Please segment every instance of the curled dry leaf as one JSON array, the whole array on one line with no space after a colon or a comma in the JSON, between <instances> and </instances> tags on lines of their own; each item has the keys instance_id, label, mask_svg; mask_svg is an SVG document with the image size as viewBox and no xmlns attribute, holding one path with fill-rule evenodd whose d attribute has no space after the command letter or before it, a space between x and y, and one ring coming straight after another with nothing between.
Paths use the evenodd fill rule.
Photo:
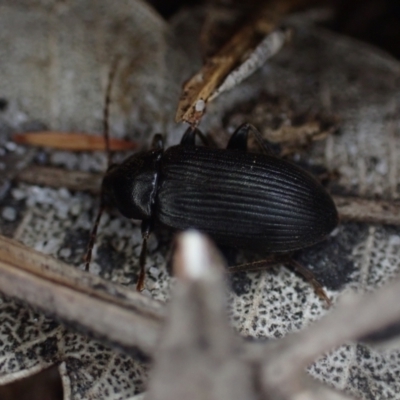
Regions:
<instances>
[{"instance_id":1,"label":"curled dry leaf","mask_svg":"<svg viewBox=\"0 0 400 400\"><path fill-rule=\"evenodd\" d=\"M286 29L277 29L266 36L240 65L231 72L228 75L225 79L216 89L209 98L208 101L212 101L222 93L233 88L241 83L245 79L247 78L265 63L268 59L276 54L290 37L290 30Z\"/></svg>"}]
</instances>

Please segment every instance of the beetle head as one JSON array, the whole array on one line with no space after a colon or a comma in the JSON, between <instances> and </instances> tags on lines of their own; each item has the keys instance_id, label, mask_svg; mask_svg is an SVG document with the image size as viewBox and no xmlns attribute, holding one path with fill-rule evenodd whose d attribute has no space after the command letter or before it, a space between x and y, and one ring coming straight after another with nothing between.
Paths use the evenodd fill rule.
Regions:
<instances>
[{"instance_id":1,"label":"beetle head","mask_svg":"<svg viewBox=\"0 0 400 400\"><path fill-rule=\"evenodd\" d=\"M158 168L158 164L162 154L162 150L155 150L132 155L120 164L112 164L108 169L103 179L102 186L102 199L105 204L114 206L126 217L132 219L145 219L150 217L152 212L152 207L154 203L157 188Z\"/></svg>"}]
</instances>

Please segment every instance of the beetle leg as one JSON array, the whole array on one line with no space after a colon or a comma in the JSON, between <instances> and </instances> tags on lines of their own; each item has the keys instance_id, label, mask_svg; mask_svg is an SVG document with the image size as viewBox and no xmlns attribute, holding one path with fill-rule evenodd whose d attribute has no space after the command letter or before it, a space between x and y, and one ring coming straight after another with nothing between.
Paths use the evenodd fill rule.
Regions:
<instances>
[{"instance_id":1,"label":"beetle leg","mask_svg":"<svg viewBox=\"0 0 400 400\"><path fill-rule=\"evenodd\" d=\"M224 246L217 244L217 247L222 254L227 265L230 266L235 266L238 253L238 249L234 247L230 246Z\"/></svg>"},{"instance_id":2,"label":"beetle leg","mask_svg":"<svg viewBox=\"0 0 400 400\"><path fill-rule=\"evenodd\" d=\"M288 262L294 269L294 270L300 274L313 286L314 290L319 297L326 302L329 308L332 304L330 299L327 295L321 284L316 278L314 274L308 269L296 261L292 259L291 258Z\"/></svg>"},{"instance_id":3,"label":"beetle leg","mask_svg":"<svg viewBox=\"0 0 400 400\"><path fill-rule=\"evenodd\" d=\"M163 150L164 148L164 140L162 135L160 134L155 134L152 141L151 148L153 150Z\"/></svg>"},{"instance_id":4,"label":"beetle leg","mask_svg":"<svg viewBox=\"0 0 400 400\"><path fill-rule=\"evenodd\" d=\"M227 148L228 149L238 150L246 152L247 150L247 146L248 136L251 131L253 133L259 145L266 155L267 154L274 155L274 151L272 149L263 139L259 131L252 125L248 123L244 123L238 127L232 135L228 143Z\"/></svg>"},{"instance_id":5,"label":"beetle leg","mask_svg":"<svg viewBox=\"0 0 400 400\"><path fill-rule=\"evenodd\" d=\"M228 273L247 272L253 272L268 269L286 262L290 259L287 255L283 256L272 255L268 258L261 260L256 261L238 265L230 267L228 267Z\"/></svg>"},{"instance_id":6,"label":"beetle leg","mask_svg":"<svg viewBox=\"0 0 400 400\"><path fill-rule=\"evenodd\" d=\"M147 241L150 235L151 231L152 221L150 220L143 220L142 223L141 227L142 233L142 240L143 238L142 245L139 260L140 269L138 281L136 286L136 290L140 292L144 290L145 274L145 266L147 251Z\"/></svg>"},{"instance_id":7,"label":"beetle leg","mask_svg":"<svg viewBox=\"0 0 400 400\"><path fill-rule=\"evenodd\" d=\"M249 263L243 264L228 268L228 273L247 272L251 272L263 270L273 267L280 264L287 264L293 267L294 270L303 276L303 278L313 286L315 292L321 299L325 301L328 307L332 305L331 301L320 283L311 271L293 259L289 256L285 255L273 255L266 259Z\"/></svg>"},{"instance_id":8,"label":"beetle leg","mask_svg":"<svg viewBox=\"0 0 400 400\"><path fill-rule=\"evenodd\" d=\"M85 263L85 271L89 271L89 266L91 261L92 253L93 248L95 243L97 232L101 217L105 209L105 205L103 201L102 200L96 217L95 222L92 228L89 241L84 259Z\"/></svg>"},{"instance_id":9,"label":"beetle leg","mask_svg":"<svg viewBox=\"0 0 400 400\"><path fill-rule=\"evenodd\" d=\"M235 131L232 135L228 143L227 148L228 149L235 150L239 150L245 152L247 151L247 145L248 135L250 128L249 124L241 124Z\"/></svg>"},{"instance_id":10,"label":"beetle leg","mask_svg":"<svg viewBox=\"0 0 400 400\"><path fill-rule=\"evenodd\" d=\"M205 146L209 146L209 143L207 139L202 132L198 129L194 127L189 127L185 132L181 140L180 144L184 146L195 146L195 143L196 135L200 138Z\"/></svg>"}]
</instances>

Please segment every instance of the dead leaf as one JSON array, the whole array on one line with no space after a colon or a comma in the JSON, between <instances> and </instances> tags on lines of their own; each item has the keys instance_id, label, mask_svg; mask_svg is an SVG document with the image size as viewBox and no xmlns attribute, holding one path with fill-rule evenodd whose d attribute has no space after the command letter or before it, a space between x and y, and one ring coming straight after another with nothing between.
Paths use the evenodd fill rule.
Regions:
<instances>
[{"instance_id":1,"label":"dead leaf","mask_svg":"<svg viewBox=\"0 0 400 400\"><path fill-rule=\"evenodd\" d=\"M3 322L0 327L0 384L12 382L39 372L53 365L60 364L60 369L64 392L64 400L78 399L82 400L108 398L124 400L128 397L143 389L143 377L147 375L147 366L129 356L120 354L87 337L76 334L57 324L53 320L19 305L10 299L0 298L0 314Z\"/></svg>"}]
</instances>

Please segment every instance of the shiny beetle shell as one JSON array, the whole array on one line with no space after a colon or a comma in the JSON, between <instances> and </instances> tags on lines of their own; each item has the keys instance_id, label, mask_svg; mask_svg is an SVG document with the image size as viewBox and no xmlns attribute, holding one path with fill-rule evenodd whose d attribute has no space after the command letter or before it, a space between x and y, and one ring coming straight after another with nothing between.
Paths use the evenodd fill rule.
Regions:
<instances>
[{"instance_id":1,"label":"shiny beetle shell","mask_svg":"<svg viewBox=\"0 0 400 400\"><path fill-rule=\"evenodd\" d=\"M338 215L332 199L322 186L309 174L295 165L272 155L256 154L233 150L181 145L169 148L164 152L160 162L158 188L154 206L154 212L159 222L176 230L195 228L208 234L221 244L246 249L270 252L285 252L304 248L322 240L335 228L338 222Z\"/></svg>"}]
</instances>

